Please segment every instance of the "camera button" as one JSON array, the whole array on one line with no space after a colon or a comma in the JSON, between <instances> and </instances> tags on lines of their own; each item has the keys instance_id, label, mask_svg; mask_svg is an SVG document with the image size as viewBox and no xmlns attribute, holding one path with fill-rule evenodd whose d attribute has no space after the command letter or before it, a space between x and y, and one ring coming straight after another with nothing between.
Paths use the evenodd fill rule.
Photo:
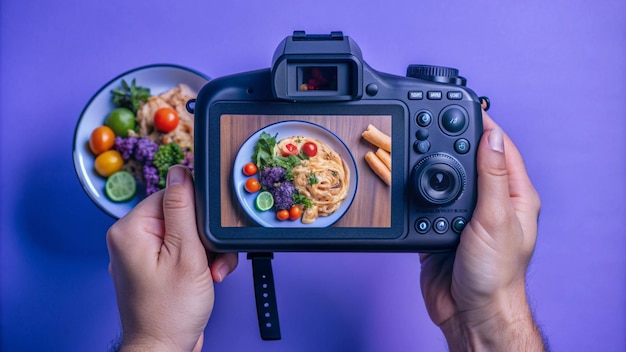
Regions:
<instances>
[{"instance_id":1,"label":"camera button","mask_svg":"<svg viewBox=\"0 0 626 352\"><path fill-rule=\"evenodd\" d=\"M429 112L425 111L421 111L423 112L419 112L416 118L416 121L419 126L423 127L427 127L432 121L432 116Z\"/></svg>"},{"instance_id":2,"label":"camera button","mask_svg":"<svg viewBox=\"0 0 626 352\"><path fill-rule=\"evenodd\" d=\"M468 119L465 112L459 107L453 106L448 106L441 114L441 125L448 133L453 134L459 134L466 128Z\"/></svg>"},{"instance_id":3,"label":"camera button","mask_svg":"<svg viewBox=\"0 0 626 352\"><path fill-rule=\"evenodd\" d=\"M429 131L426 129L421 128L419 129L418 129L415 135L418 140L422 141L427 139L429 135Z\"/></svg>"},{"instance_id":4,"label":"camera button","mask_svg":"<svg viewBox=\"0 0 626 352\"><path fill-rule=\"evenodd\" d=\"M378 89L379 89L377 85L373 83L366 85L366 93L370 96L374 96L378 93Z\"/></svg>"},{"instance_id":5,"label":"camera button","mask_svg":"<svg viewBox=\"0 0 626 352\"><path fill-rule=\"evenodd\" d=\"M441 91L428 91L427 94L427 98L430 100L441 100L443 95Z\"/></svg>"},{"instance_id":6,"label":"camera button","mask_svg":"<svg viewBox=\"0 0 626 352\"><path fill-rule=\"evenodd\" d=\"M421 218L417 220L415 224L415 228L418 233L423 234L427 233L430 229L431 225L429 220L426 218Z\"/></svg>"},{"instance_id":7,"label":"camera button","mask_svg":"<svg viewBox=\"0 0 626 352\"><path fill-rule=\"evenodd\" d=\"M425 140L421 141L416 141L413 146L415 151L418 153L423 154L427 153L430 149L430 147L431 145L429 141Z\"/></svg>"},{"instance_id":8,"label":"camera button","mask_svg":"<svg viewBox=\"0 0 626 352\"><path fill-rule=\"evenodd\" d=\"M466 220L465 219L461 217L456 217L458 218L453 219L452 226L453 231L457 233L461 233L464 228L466 224Z\"/></svg>"},{"instance_id":9,"label":"camera button","mask_svg":"<svg viewBox=\"0 0 626 352\"><path fill-rule=\"evenodd\" d=\"M460 91L451 91L447 92L447 98L450 100L461 100L463 97L463 93Z\"/></svg>"},{"instance_id":10,"label":"camera button","mask_svg":"<svg viewBox=\"0 0 626 352\"><path fill-rule=\"evenodd\" d=\"M409 91L408 94L408 99L411 100L422 100L424 96L423 92L421 91Z\"/></svg>"},{"instance_id":11,"label":"camera button","mask_svg":"<svg viewBox=\"0 0 626 352\"><path fill-rule=\"evenodd\" d=\"M457 153L461 154L465 154L469 152L470 148L470 144L468 140L463 138L458 140L454 143L454 148Z\"/></svg>"},{"instance_id":12,"label":"camera button","mask_svg":"<svg viewBox=\"0 0 626 352\"><path fill-rule=\"evenodd\" d=\"M444 218L439 218L435 220L434 225L434 229L438 234L442 234L446 232L448 229L448 221Z\"/></svg>"}]
</instances>

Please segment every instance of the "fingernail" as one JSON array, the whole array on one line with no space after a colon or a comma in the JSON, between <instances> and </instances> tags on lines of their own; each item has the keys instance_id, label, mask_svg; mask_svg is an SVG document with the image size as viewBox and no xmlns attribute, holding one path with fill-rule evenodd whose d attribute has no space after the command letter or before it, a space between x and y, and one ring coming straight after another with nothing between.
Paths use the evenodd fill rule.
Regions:
<instances>
[{"instance_id":1,"label":"fingernail","mask_svg":"<svg viewBox=\"0 0 626 352\"><path fill-rule=\"evenodd\" d=\"M226 265L222 264L221 264L214 268L213 269L217 277L217 282L222 282L224 279L228 274L228 268Z\"/></svg>"},{"instance_id":2,"label":"fingernail","mask_svg":"<svg viewBox=\"0 0 626 352\"><path fill-rule=\"evenodd\" d=\"M497 151L503 153L504 151L504 142L503 133L501 129L499 128L495 128L497 129L492 130L489 136L488 141L490 146L492 150Z\"/></svg>"},{"instance_id":3,"label":"fingernail","mask_svg":"<svg viewBox=\"0 0 626 352\"><path fill-rule=\"evenodd\" d=\"M175 166L170 167L168 171L167 180L167 186L184 183L186 176L187 171L186 171L184 167L175 165Z\"/></svg>"}]
</instances>

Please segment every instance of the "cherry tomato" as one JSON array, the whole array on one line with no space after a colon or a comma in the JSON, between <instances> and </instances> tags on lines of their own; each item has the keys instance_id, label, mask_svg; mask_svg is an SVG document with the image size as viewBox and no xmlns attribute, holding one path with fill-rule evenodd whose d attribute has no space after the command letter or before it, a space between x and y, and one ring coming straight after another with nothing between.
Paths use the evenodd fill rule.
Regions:
<instances>
[{"instance_id":1,"label":"cherry tomato","mask_svg":"<svg viewBox=\"0 0 626 352\"><path fill-rule=\"evenodd\" d=\"M289 219L289 211L285 209L281 210L279 210L276 214L277 219L281 221L283 221Z\"/></svg>"},{"instance_id":2,"label":"cherry tomato","mask_svg":"<svg viewBox=\"0 0 626 352\"><path fill-rule=\"evenodd\" d=\"M282 154L283 157L286 157L290 155L297 155L298 153L298 149L296 145L290 143L288 144L287 144L283 147Z\"/></svg>"},{"instance_id":3,"label":"cherry tomato","mask_svg":"<svg viewBox=\"0 0 626 352\"><path fill-rule=\"evenodd\" d=\"M89 142L89 146L91 150L94 154L98 155L112 148L114 144L115 136L114 131L110 127L106 126L99 126L92 131Z\"/></svg>"},{"instance_id":4,"label":"cherry tomato","mask_svg":"<svg viewBox=\"0 0 626 352\"><path fill-rule=\"evenodd\" d=\"M302 147L302 152L308 156L310 157L314 157L317 153L317 146L315 143L311 142L306 142Z\"/></svg>"},{"instance_id":5,"label":"cherry tomato","mask_svg":"<svg viewBox=\"0 0 626 352\"><path fill-rule=\"evenodd\" d=\"M179 118L178 113L173 109L168 107L164 107L157 110L154 117L154 124L156 128L160 131L167 133L173 131L177 127L179 122Z\"/></svg>"},{"instance_id":6,"label":"cherry tomato","mask_svg":"<svg viewBox=\"0 0 626 352\"><path fill-rule=\"evenodd\" d=\"M118 171L122 169L123 165L123 160L121 155L118 151L114 150L109 150L102 153L96 157L94 167L96 172L103 177L107 177Z\"/></svg>"},{"instance_id":7,"label":"cherry tomato","mask_svg":"<svg viewBox=\"0 0 626 352\"><path fill-rule=\"evenodd\" d=\"M251 176L257 173L259 171L255 163L249 162L250 163L246 163L243 168L243 174L247 176Z\"/></svg>"},{"instance_id":8,"label":"cherry tomato","mask_svg":"<svg viewBox=\"0 0 626 352\"><path fill-rule=\"evenodd\" d=\"M250 178L246 180L245 185L244 187L247 192L254 193L260 190L261 187L259 181L255 178Z\"/></svg>"},{"instance_id":9,"label":"cherry tomato","mask_svg":"<svg viewBox=\"0 0 626 352\"><path fill-rule=\"evenodd\" d=\"M296 220L300 219L302 215L302 211L301 207L295 205L291 207L289 211L289 218L292 220Z\"/></svg>"}]
</instances>

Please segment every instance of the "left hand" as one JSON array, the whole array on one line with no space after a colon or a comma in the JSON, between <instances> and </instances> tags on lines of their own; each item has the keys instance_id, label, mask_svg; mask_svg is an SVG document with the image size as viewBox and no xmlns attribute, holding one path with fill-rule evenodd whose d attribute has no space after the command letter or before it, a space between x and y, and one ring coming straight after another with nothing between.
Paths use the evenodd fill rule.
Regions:
<instances>
[{"instance_id":1,"label":"left hand","mask_svg":"<svg viewBox=\"0 0 626 352\"><path fill-rule=\"evenodd\" d=\"M208 256L200 240L196 225L193 180L187 169L181 166L174 166L169 171L166 189L153 194L141 202L127 215L114 224L107 233L107 242L111 261L109 269L115 285L123 331L122 350L181 351L201 350L203 333L212 311L214 300L214 282L220 282L236 267L238 258L236 253L211 255L214 260L209 264Z\"/></svg>"}]
</instances>

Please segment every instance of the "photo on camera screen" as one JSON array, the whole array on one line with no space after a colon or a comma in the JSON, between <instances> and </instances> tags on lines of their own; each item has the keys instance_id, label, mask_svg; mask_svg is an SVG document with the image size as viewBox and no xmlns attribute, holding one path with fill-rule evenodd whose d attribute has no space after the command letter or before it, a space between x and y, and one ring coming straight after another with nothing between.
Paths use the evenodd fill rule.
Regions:
<instances>
[{"instance_id":1,"label":"photo on camera screen","mask_svg":"<svg viewBox=\"0 0 626 352\"><path fill-rule=\"evenodd\" d=\"M378 148L364 139L361 134L371 126L391 137L392 125L392 115L273 115L235 114L229 113L220 115L220 172L221 228L232 228L258 226L273 228L322 228L331 226L338 228L390 228L392 216L391 188L373 170L364 159L367 152L376 152Z\"/></svg>"}]
</instances>

